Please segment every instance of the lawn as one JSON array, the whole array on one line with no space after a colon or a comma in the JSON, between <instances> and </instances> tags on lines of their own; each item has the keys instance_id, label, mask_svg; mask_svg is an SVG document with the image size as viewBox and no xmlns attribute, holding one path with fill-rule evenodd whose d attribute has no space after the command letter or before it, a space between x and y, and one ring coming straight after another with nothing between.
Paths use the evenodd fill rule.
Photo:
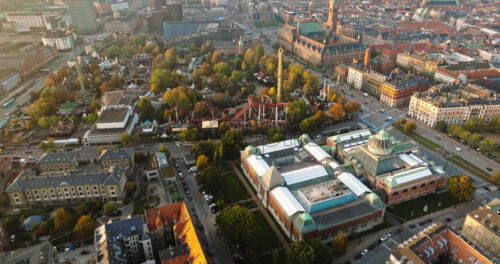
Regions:
<instances>
[{"instance_id":1,"label":"lawn","mask_svg":"<svg viewBox=\"0 0 500 264\"><path fill-rule=\"evenodd\" d=\"M387 207L387 212L394 215L401 221L406 221L426 215L430 213L444 209L460 203L457 199L447 192L438 194L433 193L420 197L392 206ZM423 210L427 204L427 213Z\"/></svg>"},{"instance_id":2,"label":"lawn","mask_svg":"<svg viewBox=\"0 0 500 264\"><path fill-rule=\"evenodd\" d=\"M224 198L226 203L233 203L246 198L250 197L250 196L247 192L242 184L234 173L224 174L224 185L222 186L222 190Z\"/></svg>"},{"instance_id":3,"label":"lawn","mask_svg":"<svg viewBox=\"0 0 500 264\"><path fill-rule=\"evenodd\" d=\"M399 129L399 130L417 142L429 149L433 150L441 147L440 145L418 134L412 132L410 133L406 133L402 130L401 126L395 125L393 126Z\"/></svg>"},{"instance_id":4,"label":"lawn","mask_svg":"<svg viewBox=\"0 0 500 264\"><path fill-rule=\"evenodd\" d=\"M260 252L276 248L280 246L279 240L278 239L268 224L264 217L258 212L254 212L255 219L257 225L260 229L256 236L256 240L258 244L256 247L257 252Z\"/></svg>"},{"instance_id":5,"label":"lawn","mask_svg":"<svg viewBox=\"0 0 500 264\"><path fill-rule=\"evenodd\" d=\"M459 166L465 170L486 180L486 181L490 181L490 179L491 175L485 171L479 168L473 164L468 161L457 155L455 155L447 159L449 160L449 161Z\"/></svg>"}]
</instances>

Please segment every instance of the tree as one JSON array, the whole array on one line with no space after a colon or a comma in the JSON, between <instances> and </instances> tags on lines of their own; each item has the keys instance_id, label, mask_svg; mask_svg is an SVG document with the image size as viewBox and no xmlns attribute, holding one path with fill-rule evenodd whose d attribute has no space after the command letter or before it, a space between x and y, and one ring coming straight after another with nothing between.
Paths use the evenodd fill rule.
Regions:
<instances>
[{"instance_id":1,"label":"tree","mask_svg":"<svg viewBox=\"0 0 500 264\"><path fill-rule=\"evenodd\" d=\"M127 181L125 185L126 193L129 195L133 195L134 191L135 193L136 187L136 182L132 181Z\"/></svg>"},{"instance_id":2,"label":"tree","mask_svg":"<svg viewBox=\"0 0 500 264\"><path fill-rule=\"evenodd\" d=\"M9 199L7 194L6 193L2 193L4 194L0 195L0 207L2 208L6 208L9 204Z\"/></svg>"},{"instance_id":3,"label":"tree","mask_svg":"<svg viewBox=\"0 0 500 264\"><path fill-rule=\"evenodd\" d=\"M331 263L331 259L332 253L328 247L317 240L301 240L299 241L295 241L291 243L291 250L289 254L288 261L289 264L301 263L302 264L324 264Z\"/></svg>"},{"instance_id":4,"label":"tree","mask_svg":"<svg viewBox=\"0 0 500 264\"><path fill-rule=\"evenodd\" d=\"M220 135L224 135L225 133L231 129L230 124L229 122L223 121L222 121L219 126L218 130L218 134Z\"/></svg>"},{"instance_id":5,"label":"tree","mask_svg":"<svg viewBox=\"0 0 500 264\"><path fill-rule=\"evenodd\" d=\"M213 69L211 65L209 63L205 62L204 62L201 67L199 72L201 75L208 76L212 74L213 73Z\"/></svg>"},{"instance_id":6,"label":"tree","mask_svg":"<svg viewBox=\"0 0 500 264\"><path fill-rule=\"evenodd\" d=\"M447 189L450 193L453 196L460 201L464 201L469 200L475 189L474 185L470 177L465 175L455 175L457 176L450 177L447 182Z\"/></svg>"},{"instance_id":7,"label":"tree","mask_svg":"<svg viewBox=\"0 0 500 264\"><path fill-rule=\"evenodd\" d=\"M215 150L216 150L216 146L213 141L209 140L205 141L199 141L195 143L191 149L191 153L195 154L197 156L206 156L209 160L213 160L212 155L213 155Z\"/></svg>"},{"instance_id":8,"label":"tree","mask_svg":"<svg viewBox=\"0 0 500 264\"><path fill-rule=\"evenodd\" d=\"M16 233L20 227L19 227L21 223L20 218L15 215L9 215L11 216L4 217L2 221L4 227L4 231L5 231L10 234Z\"/></svg>"},{"instance_id":9,"label":"tree","mask_svg":"<svg viewBox=\"0 0 500 264\"><path fill-rule=\"evenodd\" d=\"M493 172L490 178L493 183L497 185L500 185L500 171L496 171L494 172Z\"/></svg>"},{"instance_id":10,"label":"tree","mask_svg":"<svg viewBox=\"0 0 500 264\"><path fill-rule=\"evenodd\" d=\"M146 120L151 120L153 117L154 113L154 109L149 98L145 97L144 97L140 99L137 105L137 112L141 115L141 119Z\"/></svg>"},{"instance_id":11,"label":"tree","mask_svg":"<svg viewBox=\"0 0 500 264\"><path fill-rule=\"evenodd\" d=\"M466 140L468 145L473 147L475 148L479 145L483 138L481 134L477 133L474 133L469 136L469 137L464 140Z\"/></svg>"},{"instance_id":12,"label":"tree","mask_svg":"<svg viewBox=\"0 0 500 264\"><path fill-rule=\"evenodd\" d=\"M167 50L165 54L165 61L167 68L171 69L175 67L177 63L178 58L177 57L177 51L173 48L171 48Z\"/></svg>"},{"instance_id":13,"label":"tree","mask_svg":"<svg viewBox=\"0 0 500 264\"><path fill-rule=\"evenodd\" d=\"M216 64L215 64L213 68L213 69L216 74L225 75L229 74L230 70L228 64L224 62L220 62Z\"/></svg>"},{"instance_id":14,"label":"tree","mask_svg":"<svg viewBox=\"0 0 500 264\"><path fill-rule=\"evenodd\" d=\"M332 243L333 253L336 255L340 255L344 253L345 253L347 246L347 240L345 235L342 231L341 233L339 233L333 238Z\"/></svg>"},{"instance_id":15,"label":"tree","mask_svg":"<svg viewBox=\"0 0 500 264\"><path fill-rule=\"evenodd\" d=\"M406 133L412 133L417 127L416 122L413 120L411 120L405 123L403 127L403 131Z\"/></svg>"},{"instance_id":16,"label":"tree","mask_svg":"<svg viewBox=\"0 0 500 264\"><path fill-rule=\"evenodd\" d=\"M208 193L218 193L221 185L223 182L223 176L221 176L221 174L220 170L216 167L212 166L209 166L204 169L196 176L196 180L198 184L198 185L203 186L202 188Z\"/></svg>"},{"instance_id":17,"label":"tree","mask_svg":"<svg viewBox=\"0 0 500 264\"><path fill-rule=\"evenodd\" d=\"M234 205L235 206L225 208L217 214L216 221L217 235L226 243L230 245L238 245L243 250L245 250L252 246L254 242L255 236L259 231L254 215L245 207Z\"/></svg>"},{"instance_id":18,"label":"tree","mask_svg":"<svg viewBox=\"0 0 500 264\"><path fill-rule=\"evenodd\" d=\"M353 101L349 102L344 105L344 109L348 114L352 114L356 112L360 109L360 104L356 101Z\"/></svg>"},{"instance_id":19,"label":"tree","mask_svg":"<svg viewBox=\"0 0 500 264\"><path fill-rule=\"evenodd\" d=\"M318 110L314 115L315 120L316 118L316 123L318 127L320 127L324 125L327 119L327 117L323 110Z\"/></svg>"},{"instance_id":20,"label":"tree","mask_svg":"<svg viewBox=\"0 0 500 264\"><path fill-rule=\"evenodd\" d=\"M463 131L463 129L458 125L453 125L449 126L447 130L448 134L452 135L453 136L459 136Z\"/></svg>"},{"instance_id":21,"label":"tree","mask_svg":"<svg viewBox=\"0 0 500 264\"><path fill-rule=\"evenodd\" d=\"M47 143L43 141L41 143L40 141L39 148L43 150L44 150L48 148Z\"/></svg>"},{"instance_id":22,"label":"tree","mask_svg":"<svg viewBox=\"0 0 500 264\"><path fill-rule=\"evenodd\" d=\"M55 211L54 220L54 229L57 231L66 231L70 230L73 226L73 218L72 214L63 208L62 208Z\"/></svg>"},{"instance_id":23,"label":"tree","mask_svg":"<svg viewBox=\"0 0 500 264\"><path fill-rule=\"evenodd\" d=\"M302 133L308 133L316 129L317 125L317 122L315 117L313 116L302 120L302 121L299 126L299 130L300 129Z\"/></svg>"},{"instance_id":24,"label":"tree","mask_svg":"<svg viewBox=\"0 0 500 264\"><path fill-rule=\"evenodd\" d=\"M109 201L104 204L103 209L105 214L110 214L115 212L119 209L114 201Z\"/></svg>"},{"instance_id":25,"label":"tree","mask_svg":"<svg viewBox=\"0 0 500 264\"><path fill-rule=\"evenodd\" d=\"M307 113L307 107L304 101L300 99L297 99L290 104L288 109L290 117L293 122L298 123L300 122L306 117Z\"/></svg>"},{"instance_id":26,"label":"tree","mask_svg":"<svg viewBox=\"0 0 500 264\"><path fill-rule=\"evenodd\" d=\"M463 125L462 127L463 129L468 131L470 132L474 132L476 129L476 122L473 120L467 120Z\"/></svg>"},{"instance_id":27,"label":"tree","mask_svg":"<svg viewBox=\"0 0 500 264\"><path fill-rule=\"evenodd\" d=\"M223 57L223 54L222 53L218 51L214 51L211 58L211 64L214 65L215 65L221 62Z\"/></svg>"},{"instance_id":28,"label":"tree","mask_svg":"<svg viewBox=\"0 0 500 264\"><path fill-rule=\"evenodd\" d=\"M446 122L442 121L438 121L435 126L435 130L436 129L444 133L448 132L447 131L448 126Z\"/></svg>"},{"instance_id":29,"label":"tree","mask_svg":"<svg viewBox=\"0 0 500 264\"><path fill-rule=\"evenodd\" d=\"M342 105L340 103L336 103L330 108L329 112L331 117L333 117L334 120L337 121L343 120L346 114L344 109Z\"/></svg>"},{"instance_id":30,"label":"tree","mask_svg":"<svg viewBox=\"0 0 500 264\"><path fill-rule=\"evenodd\" d=\"M97 150L98 155L102 155L101 154L105 149L106 151L106 147L104 145L100 145Z\"/></svg>"},{"instance_id":31,"label":"tree","mask_svg":"<svg viewBox=\"0 0 500 264\"><path fill-rule=\"evenodd\" d=\"M95 113L92 113L88 114L86 121L87 123L91 124L95 123L95 122L97 119L97 114Z\"/></svg>"},{"instance_id":32,"label":"tree","mask_svg":"<svg viewBox=\"0 0 500 264\"><path fill-rule=\"evenodd\" d=\"M198 130L195 128L188 128L183 130L182 130L179 135L179 139L182 141L196 141L198 137Z\"/></svg>"},{"instance_id":33,"label":"tree","mask_svg":"<svg viewBox=\"0 0 500 264\"><path fill-rule=\"evenodd\" d=\"M484 140L480 142L479 147L480 151L484 153L490 153L494 151L494 147L495 145L492 139L490 138L485 138Z\"/></svg>"},{"instance_id":34,"label":"tree","mask_svg":"<svg viewBox=\"0 0 500 264\"><path fill-rule=\"evenodd\" d=\"M79 203L75 209L75 210L78 215L84 215L88 213L89 213L89 208L90 210L89 205L88 207L86 203L80 203L80 205Z\"/></svg>"},{"instance_id":35,"label":"tree","mask_svg":"<svg viewBox=\"0 0 500 264\"><path fill-rule=\"evenodd\" d=\"M244 138L242 131L238 129L239 130L230 129L232 130L227 131L221 138L221 142L223 146L224 154L225 158L230 159L234 159L234 157L238 156L239 152L239 150L244 148L243 140Z\"/></svg>"},{"instance_id":36,"label":"tree","mask_svg":"<svg viewBox=\"0 0 500 264\"><path fill-rule=\"evenodd\" d=\"M199 155L201 156L198 156L196 164L197 168L198 171L202 171L204 169L209 165L209 161L208 157L204 155Z\"/></svg>"},{"instance_id":37,"label":"tree","mask_svg":"<svg viewBox=\"0 0 500 264\"><path fill-rule=\"evenodd\" d=\"M135 145L139 143L140 142L140 138L136 135L131 135L126 132L124 132L120 137L120 142L125 146Z\"/></svg>"},{"instance_id":38,"label":"tree","mask_svg":"<svg viewBox=\"0 0 500 264\"><path fill-rule=\"evenodd\" d=\"M89 215L82 215L78 220L74 228L74 232L75 232L77 237L80 238L85 238L90 237L94 234L94 230L95 230L97 226L96 225L91 219Z\"/></svg>"},{"instance_id":39,"label":"tree","mask_svg":"<svg viewBox=\"0 0 500 264\"><path fill-rule=\"evenodd\" d=\"M47 116L52 114L58 111L58 109L55 98L50 96L51 97L42 97L40 98L32 104L26 109L26 112L34 122L36 122L43 116Z\"/></svg>"},{"instance_id":40,"label":"tree","mask_svg":"<svg viewBox=\"0 0 500 264\"><path fill-rule=\"evenodd\" d=\"M32 101L38 100L40 96L39 92L35 91L30 91L30 93L29 94Z\"/></svg>"},{"instance_id":41,"label":"tree","mask_svg":"<svg viewBox=\"0 0 500 264\"><path fill-rule=\"evenodd\" d=\"M165 69L156 69L151 75L150 83L152 92L158 93L162 91L166 90L166 88L171 88L175 85L174 84L172 77L172 73Z\"/></svg>"},{"instance_id":42,"label":"tree","mask_svg":"<svg viewBox=\"0 0 500 264\"><path fill-rule=\"evenodd\" d=\"M94 99L91 104L91 108L94 113L95 113L101 108L100 103L99 101Z\"/></svg>"}]
</instances>

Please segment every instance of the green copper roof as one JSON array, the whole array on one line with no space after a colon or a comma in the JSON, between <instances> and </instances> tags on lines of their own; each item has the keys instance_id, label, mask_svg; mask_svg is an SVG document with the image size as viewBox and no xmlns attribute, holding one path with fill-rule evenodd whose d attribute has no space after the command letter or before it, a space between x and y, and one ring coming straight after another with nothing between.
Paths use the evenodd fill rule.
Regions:
<instances>
[{"instance_id":1,"label":"green copper roof","mask_svg":"<svg viewBox=\"0 0 500 264\"><path fill-rule=\"evenodd\" d=\"M310 33L323 33L324 31L320 24L317 22L303 22L299 24L300 28L300 33L303 35L307 35ZM290 25L297 27L297 23L293 24Z\"/></svg>"},{"instance_id":2,"label":"green copper roof","mask_svg":"<svg viewBox=\"0 0 500 264\"><path fill-rule=\"evenodd\" d=\"M393 153L404 152L405 152L409 150L417 147L416 145L410 142L404 142L399 144L393 145Z\"/></svg>"}]
</instances>

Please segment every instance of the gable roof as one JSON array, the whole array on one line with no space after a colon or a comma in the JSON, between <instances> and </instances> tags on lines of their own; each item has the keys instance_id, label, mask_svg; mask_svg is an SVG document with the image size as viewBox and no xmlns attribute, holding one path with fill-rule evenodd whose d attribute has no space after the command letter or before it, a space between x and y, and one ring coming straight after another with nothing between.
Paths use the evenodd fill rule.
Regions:
<instances>
[{"instance_id":1,"label":"gable roof","mask_svg":"<svg viewBox=\"0 0 500 264\"><path fill-rule=\"evenodd\" d=\"M280 173L274 165L273 164L262 176L262 182L270 189L276 186L283 184L284 181L283 178Z\"/></svg>"}]
</instances>

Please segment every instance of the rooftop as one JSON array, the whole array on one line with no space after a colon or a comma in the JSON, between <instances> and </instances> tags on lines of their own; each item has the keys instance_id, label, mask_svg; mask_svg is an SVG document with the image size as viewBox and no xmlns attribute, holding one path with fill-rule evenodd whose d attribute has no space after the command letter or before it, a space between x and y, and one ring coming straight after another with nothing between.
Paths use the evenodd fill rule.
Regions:
<instances>
[{"instance_id":1,"label":"rooftop","mask_svg":"<svg viewBox=\"0 0 500 264\"><path fill-rule=\"evenodd\" d=\"M117 122L121 122L124 121L129 111L129 109L125 107L121 107L119 108L107 108L103 110L102 111L99 116L96 122L99 123Z\"/></svg>"}]
</instances>

